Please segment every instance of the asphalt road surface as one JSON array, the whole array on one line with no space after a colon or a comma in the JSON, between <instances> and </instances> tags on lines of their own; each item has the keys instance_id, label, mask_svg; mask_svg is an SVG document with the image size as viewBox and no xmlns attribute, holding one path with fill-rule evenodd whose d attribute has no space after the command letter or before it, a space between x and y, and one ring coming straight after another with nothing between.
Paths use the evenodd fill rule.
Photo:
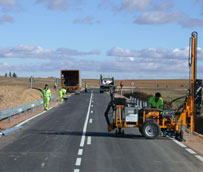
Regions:
<instances>
[{"instance_id":1,"label":"asphalt road surface","mask_svg":"<svg viewBox=\"0 0 203 172\"><path fill-rule=\"evenodd\" d=\"M105 94L101 94L95 89L92 94L90 89L89 92L78 95L74 95L68 99L65 103L56 107L23 125L23 128L0 138L0 172L125 172L203 172L203 163L194 156L168 138L159 138L155 140L148 140L142 137L137 129L125 129L125 136L117 136L113 133L108 133L104 116L104 112L109 101L109 95Z\"/></svg>"}]
</instances>

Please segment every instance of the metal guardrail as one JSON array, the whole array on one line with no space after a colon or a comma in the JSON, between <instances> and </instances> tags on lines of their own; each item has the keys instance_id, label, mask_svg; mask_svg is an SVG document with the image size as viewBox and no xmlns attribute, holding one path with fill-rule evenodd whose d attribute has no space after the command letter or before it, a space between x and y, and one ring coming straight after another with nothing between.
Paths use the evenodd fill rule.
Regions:
<instances>
[{"instance_id":1,"label":"metal guardrail","mask_svg":"<svg viewBox=\"0 0 203 172\"><path fill-rule=\"evenodd\" d=\"M130 103L137 105L139 108L148 107L148 102L143 101L135 98L131 96L130 97Z\"/></svg>"},{"instance_id":2,"label":"metal guardrail","mask_svg":"<svg viewBox=\"0 0 203 172\"><path fill-rule=\"evenodd\" d=\"M41 108L43 103L43 100L41 100L34 102L30 103L20 106L6 110L0 112L0 120L2 120L6 118L8 118L8 122L10 122L10 118L14 115L19 114L20 116L23 111L26 116L28 110L32 110L32 112L35 112L36 111L36 107L37 107ZM51 96L51 101L55 101L56 99L56 95L52 95L54 96Z\"/></svg>"}]
</instances>

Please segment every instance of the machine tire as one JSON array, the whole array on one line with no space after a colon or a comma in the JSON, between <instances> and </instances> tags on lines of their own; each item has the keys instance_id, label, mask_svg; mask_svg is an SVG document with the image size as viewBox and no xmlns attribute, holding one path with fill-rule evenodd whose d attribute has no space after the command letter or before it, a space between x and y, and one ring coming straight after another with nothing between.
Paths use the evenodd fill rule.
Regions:
<instances>
[{"instance_id":1,"label":"machine tire","mask_svg":"<svg viewBox=\"0 0 203 172\"><path fill-rule=\"evenodd\" d=\"M158 137L160 133L160 131L161 131L159 126L156 122L152 121L148 121L144 123L142 127L142 134L145 138L150 139L154 139Z\"/></svg>"}]
</instances>

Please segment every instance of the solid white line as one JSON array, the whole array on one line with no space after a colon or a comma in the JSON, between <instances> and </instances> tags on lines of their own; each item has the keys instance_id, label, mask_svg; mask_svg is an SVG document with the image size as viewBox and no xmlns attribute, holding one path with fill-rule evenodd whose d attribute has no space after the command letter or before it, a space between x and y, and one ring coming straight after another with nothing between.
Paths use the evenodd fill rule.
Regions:
<instances>
[{"instance_id":1,"label":"solid white line","mask_svg":"<svg viewBox=\"0 0 203 172\"><path fill-rule=\"evenodd\" d=\"M74 169L74 172L79 172L81 170L77 169Z\"/></svg>"},{"instance_id":2,"label":"solid white line","mask_svg":"<svg viewBox=\"0 0 203 172\"><path fill-rule=\"evenodd\" d=\"M90 118L89 123L92 123L92 119L91 120Z\"/></svg>"},{"instance_id":3,"label":"solid white line","mask_svg":"<svg viewBox=\"0 0 203 172\"><path fill-rule=\"evenodd\" d=\"M22 122L16 125L16 127L22 126L22 125L35 118L45 113L46 112L48 111L44 111L40 113ZM50 110L55 107L52 107L47 110Z\"/></svg>"},{"instance_id":4,"label":"solid white line","mask_svg":"<svg viewBox=\"0 0 203 172\"><path fill-rule=\"evenodd\" d=\"M186 148L187 151L192 154L196 154L197 153L192 150L193 149Z\"/></svg>"},{"instance_id":5,"label":"solid white line","mask_svg":"<svg viewBox=\"0 0 203 172\"><path fill-rule=\"evenodd\" d=\"M78 151L78 155L80 155L80 157L83 153L83 149L79 149Z\"/></svg>"},{"instance_id":6,"label":"solid white line","mask_svg":"<svg viewBox=\"0 0 203 172\"><path fill-rule=\"evenodd\" d=\"M87 128L87 126L89 119L90 109L92 97L93 93L91 93L89 104L88 111L87 112L86 119L84 124L82 138L81 137L80 147L83 147L85 142L85 136Z\"/></svg>"},{"instance_id":7,"label":"solid white line","mask_svg":"<svg viewBox=\"0 0 203 172\"><path fill-rule=\"evenodd\" d=\"M40 113L39 114L28 119L22 122L15 126L17 126L17 127L21 126L31 120L45 113L47 111L44 111Z\"/></svg>"},{"instance_id":8,"label":"solid white line","mask_svg":"<svg viewBox=\"0 0 203 172\"><path fill-rule=\"evenodd\" d=\"M199 155L195 155L195 157L199 159L199 160L203 162L203 157Z\"/></svg>"},{"instance_id":9,"label":"solid white line","mask_svg":"<svg viewBox=\"0 0 203 172\"><path fill-rule=\"evenodd\" d=\"M77 158L76 161L75 165L78 166L82 165L81 164L81 158Z\"/></svg>"},{"instance_id":10,"label":"solid white line","mask_svg":"<svg viewBox=\"0 0 203 172\"><path fill-rule=\"evenodd\" d=\"M90 135L87 139L87 145L91 145L91 137Z\"/></svg>"},{"instance_id":11,"label":"solid white line","mask_svg":"<svg viewBox=\"0 0 203 172\"><path fill-rule=\"evenodd\" d=\"M188 147L186 146L180 142L174 139L172 140L180 146L184 148Z\"/></svg>"}]
</instances>

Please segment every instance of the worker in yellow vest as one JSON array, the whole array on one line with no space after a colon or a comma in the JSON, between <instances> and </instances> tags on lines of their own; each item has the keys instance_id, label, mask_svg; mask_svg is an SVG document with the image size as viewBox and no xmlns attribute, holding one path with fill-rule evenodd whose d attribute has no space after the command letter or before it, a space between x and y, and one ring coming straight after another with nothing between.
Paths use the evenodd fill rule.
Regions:
<instances>
[{"instance_id":1,"label":"worker in yellow vest","mask_svg":"<svg viewBox=\"0 0 203 172\"><path fill-rule=\"evenodd\" d=\"M62 88L59 90L59 98L60 102L64 102L64 98L63 97L66 93L67 92L66 89Z\"/></svg>"},{"instance_id":2,"label":"worker in yellow vest","mask_svg":"<svg viewBox=\"0 0 203 172\"><path fill-rule=\"evenodd\" d=\"M51 99L51 91L48 87L48 83L47 85L46 83L44 89L42 89L41 94L41 96L43 99L44 110L48 110L49 103Z\"/></svg>"},{"instance_id":3,"label":"worker in yellow vest","mask_svg":"<svg viewBox=\"0 0 203 172\"><path fill-rule=\"evenodd\" d=\"M85 91L87 94L88 85L85 81Z\"/></svg>"}]
</instances>

